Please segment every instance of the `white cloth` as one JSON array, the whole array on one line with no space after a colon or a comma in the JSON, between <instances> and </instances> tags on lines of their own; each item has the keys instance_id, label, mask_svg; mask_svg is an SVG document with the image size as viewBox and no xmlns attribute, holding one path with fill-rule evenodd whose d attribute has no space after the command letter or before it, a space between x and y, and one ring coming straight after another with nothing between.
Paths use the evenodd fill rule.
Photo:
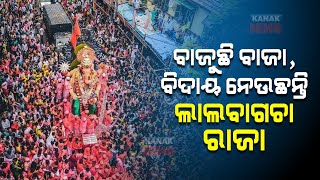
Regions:
<instances>
[{"instance_id":1,"label":"white cloth","mask_svg":"<svg viewBox=\"0 0 320 180\"><path fill-rule=\"evenodd\" d=\"M9 128L10 126L10 121L7 119L5 119L5 120L1 122L2 127L5 129Z\"/></svg>"}]
</instances>

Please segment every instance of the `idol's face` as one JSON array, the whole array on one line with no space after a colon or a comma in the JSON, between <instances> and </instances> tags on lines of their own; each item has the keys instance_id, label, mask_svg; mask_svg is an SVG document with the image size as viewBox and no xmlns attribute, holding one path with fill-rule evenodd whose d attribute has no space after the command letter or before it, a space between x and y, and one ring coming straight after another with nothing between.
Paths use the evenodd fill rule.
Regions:
<instances>
[{"instance_id":1,"label":"idol's face","mask_svg":"<svg viewBox=\"0 0 320 180\"><path fill-rule=\"evenodd\" d=\"M83 56L84 59L87 59L89 57L89 53L88 52L84 52L82 56Z\"/></svg>"}]
</instances>

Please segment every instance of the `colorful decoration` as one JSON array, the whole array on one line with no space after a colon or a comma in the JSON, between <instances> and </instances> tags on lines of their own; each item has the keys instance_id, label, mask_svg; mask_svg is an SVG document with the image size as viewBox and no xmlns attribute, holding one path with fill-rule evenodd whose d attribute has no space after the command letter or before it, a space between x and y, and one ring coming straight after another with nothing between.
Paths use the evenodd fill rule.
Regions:
<instances>
[{"instance_id":1,"label":"colorful decoration","mask_svg":"<svg viewBox=\"0 0 320 180\"><path fill-rule=\"evenodd\" d=\"M62 73L66 73L67 72L70 70L70 66L69 63L65 62L63 62L61 63L59 68Z\"/></svg>"},{"instance_id":2,"label":"colorful decoration","mask_svg":"<svg viewBox=\"0 0 320 180\"><path fill-rule=\"evenodd\" d=\"M77 54L77 61L80 63L77 68L74 69L66 75L70 77L70 94L73 100L73 114L79 115L83 112L89 112L89 114L96 114L96 104L98 100L99 94L101 87L97 73L94 68L94 59L96 59L95 53L93 49L86 46L80 50Z\"/></svg>"}]
</instances>

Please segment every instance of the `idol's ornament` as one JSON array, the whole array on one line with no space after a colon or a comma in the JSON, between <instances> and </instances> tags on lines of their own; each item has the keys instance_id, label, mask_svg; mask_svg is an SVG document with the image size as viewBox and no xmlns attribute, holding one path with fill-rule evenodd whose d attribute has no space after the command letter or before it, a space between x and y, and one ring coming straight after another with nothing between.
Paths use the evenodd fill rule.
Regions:
<instances>
[{"instance_id":1,"label":"idol's ornament","mask_svg":"<svg viewBox=\"0 0 320 180\"><path fill-rule=\"evenodd\" d=\"M99 94L101 87L98 76L97 77L97 72L94 68L94 60L96 59L95 52L92 48L86 46L80 50L77 54L77 60L80 64L66 75L71 78L70 81L70 94L73 100L72 111L74 115L80 115L82 112L89 111L89 114L96 114L97 105Z\"/></svg>"}]
</instances>

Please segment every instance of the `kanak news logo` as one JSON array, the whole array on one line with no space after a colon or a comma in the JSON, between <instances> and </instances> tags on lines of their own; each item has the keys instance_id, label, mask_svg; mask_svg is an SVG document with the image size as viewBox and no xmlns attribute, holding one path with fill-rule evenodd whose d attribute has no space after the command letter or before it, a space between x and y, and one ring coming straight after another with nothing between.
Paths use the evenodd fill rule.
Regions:
<instances>
[{"instance_id":1,"label":"kanak news logo","mask_svg":"<svg viewBox=\"0 0 320 180\"><path fill-rule=\"evenodd\" d=\"M145 145L142 151L145 157L146 156L150 156L154 157L159 156L172 156L176 153L175 152L173 145L173 137L147 137L145 138L144 139L144 145Z\"/></svg>"},{"instance_id":2,"label":"kanak news logo","mask_svg":"<svg viewBox=\"0 0 320 180\"><path fill-rule=\"evenodd\" d=\"M251 21L250 26L250 31L251 33L260 34L281 34L283 30L282 19L283 19L281 14L256 14L250 16Z\"/></svg>"}]
</instances>

